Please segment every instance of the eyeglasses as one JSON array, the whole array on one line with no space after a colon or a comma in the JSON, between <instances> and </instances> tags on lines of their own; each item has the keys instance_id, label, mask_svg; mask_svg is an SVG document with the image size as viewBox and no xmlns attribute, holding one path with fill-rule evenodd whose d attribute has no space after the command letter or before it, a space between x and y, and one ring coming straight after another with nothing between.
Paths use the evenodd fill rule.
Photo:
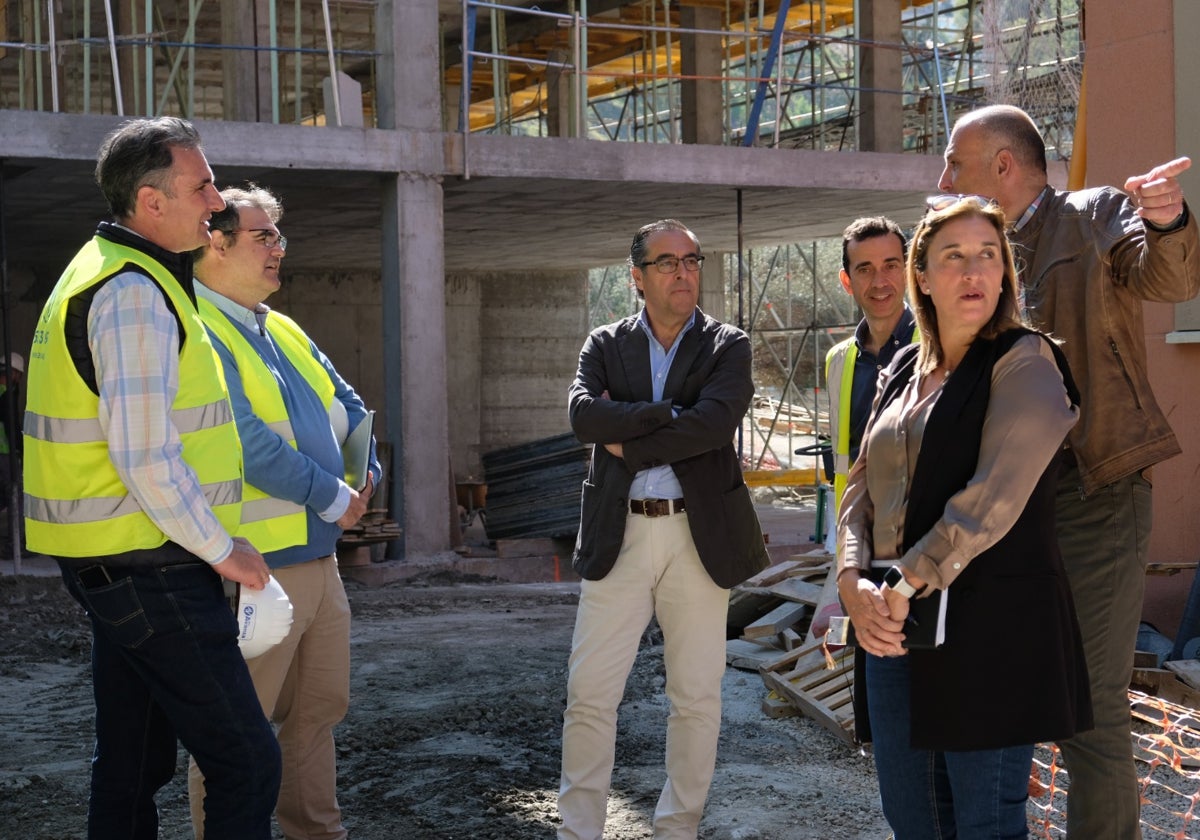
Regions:
<instances>
[{"instance_id":1,"label":"eyeglasses","mask_svg":"<svg viewBox=\"0 0 1200 840\"><path fill-rule=\"evenodd\" d=\"M281 250L286 251L288 241L286 237L277 231L270 229L235 229L231 232L249 232L257 235L253 237L255 242L269 249L273 249L277 247Z\"/></svg>"},{"instance_id":2,"label":"eyeglasses","mask_svg":"<svg viewBox=\"0 0 1200 840\"><path fill-rule=\"evenodd\" d=\"M688 255L681 258L668 255L664 255L655 260L639 263L638 268L644 268L653 264L659 273L666 274L674 273L681 263L687 271L699 271L702 267L705 257L697 255Z\"/></svg>"},{"instance_id":3,"label":"eyeglasses","mask_svg":"<svg viewBox=\"0 0 1200 840\"><path fill-rule=\"evenodd\" d=\"M925 200L925 205L930 211L939 212L948 208L961 201L968 200L974 202L980 209L986 209L997 207L998 203L995 199L975 194L953 194L944 193L928 196Z\"/></svg>"}]
</instances>

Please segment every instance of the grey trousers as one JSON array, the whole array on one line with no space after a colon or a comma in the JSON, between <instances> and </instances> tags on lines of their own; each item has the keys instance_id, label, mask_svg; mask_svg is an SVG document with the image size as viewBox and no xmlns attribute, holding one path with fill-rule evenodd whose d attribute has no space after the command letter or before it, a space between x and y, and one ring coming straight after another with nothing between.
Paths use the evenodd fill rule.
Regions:
<instances>
[{"instance_id":1,"label":"grey trousers","mask_svg":"<svg viewBox=\"0 0 1200 840\"><path fill-rule=\"evenodd\" d=\"M1128 691L1145 588L1145 570L1151 526L1151 485L1141 474L1130 475L1082 499L1078 469L1073 467L1060 478L1056 509L1059 541L1084 641L1096 728L1059 743L1068 773L1068 837L1072 840L1137 840L1141 839L1138 783L1131 748L1131 720Z\"/></svg>"}]
</instances>

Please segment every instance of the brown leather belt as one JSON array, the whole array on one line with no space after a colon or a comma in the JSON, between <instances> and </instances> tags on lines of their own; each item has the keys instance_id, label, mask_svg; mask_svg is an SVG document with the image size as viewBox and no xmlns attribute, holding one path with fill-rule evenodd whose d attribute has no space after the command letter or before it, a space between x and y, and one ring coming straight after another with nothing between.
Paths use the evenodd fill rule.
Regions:
<instances>
[{"instance_id":1,"label":"brown leather belt","mask_svg":"<svg viewBox=\"0 0 1200 840\"><path fill-rule=\"evenodd\" d=\"M630 512L650 517L666 516L685 511L685 503L683 498L676 499L630 499Z\"/></svg>"}]
</instances>

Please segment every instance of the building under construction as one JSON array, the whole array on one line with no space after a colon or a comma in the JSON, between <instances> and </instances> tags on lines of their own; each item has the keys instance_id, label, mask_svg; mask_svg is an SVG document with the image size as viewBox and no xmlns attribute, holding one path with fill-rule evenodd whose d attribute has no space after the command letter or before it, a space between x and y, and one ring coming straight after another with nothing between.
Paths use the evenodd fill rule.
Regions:
<instances>
[{"instance_id":1,"label":"building under construction","mask_svg":"<svg viewBox=\"0 0 1200 840\"><path fill-rule=\"evenodd\" d=\"M754 336L759 400L744 443L750 468L812 467L788 460L797 438L821 431L822 357L859 318L836 280L842 227L860 215L886 214L909 227L936 186L949 129L957 115L982 103L1010 102L1028 109L1047 137L1054 184L1121 184L1126 176L1200 146L1200 119L1181 106L1197 60L1175 48L1200 34L1200 9L1171 0L754 0L301 0L205 3L201 0L0 0L0 266L4 266L5 350L26 351L37 313L62 268L107 211L91 177L98 142L125 117L170 114L196 119L220 186L252 180L282 195L289 241L284 288L270 303L298 319L379 414L378 436L392 446L390 509L405 531L395 554L422 555L448 549L455 484L481 480L483 453L567 432L565 396L587 328L632 305L622 261L634 230L649 220L674 215L696 230L707 254L702 307ZM1200 468L1200 431L1190 430L1191 308L1148 307L1147 338L1158 391L1187 452L1158 470L1160 522L1153 560L1194 563L1197 526L1180 487Z\"/></svg>"}]
</instances>

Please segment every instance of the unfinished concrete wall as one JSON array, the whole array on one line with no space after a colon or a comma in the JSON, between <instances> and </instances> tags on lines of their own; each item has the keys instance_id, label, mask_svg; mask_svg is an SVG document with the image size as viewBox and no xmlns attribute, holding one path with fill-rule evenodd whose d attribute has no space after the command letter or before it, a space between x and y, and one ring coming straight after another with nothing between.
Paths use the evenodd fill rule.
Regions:
<instances>
[{"instance_id":1,"label":"unfinished concrete wall","mask_svg":"<svg viewBox=\"0 0 1200 840\"><path fill-rule=\"evenodd\" d=\"M587 332L586 321L587 272L537 274L533 273L475 275L480 291L480 377L481 399L479 449L481 453L570 431L567 413L567 389L577 369L579 351Z\"/></svg>"},{"instance_id":2,"label":"unfinished concrete wall","mask_svg":"<svg viewBox=\"0 0 1200 840\"><path fill-rule=\"evenodd\" d=\"M379 275L332 273L287 273L285 260L283 287L267 300L267 304L294 319L328 357L341 375L377 414L375 426L377 439L385 439L386 417L384 395L387 385L384 381L381 338L385 329L381 306L381 283Z\"/></svg>"},{"instance_id":3,"label":"unfinished concrete wall","mask_svg":"<svg viewBox=\"0 0 1200 840\"><path fill-rule=\"evenodd\" d=\"M446 343L448 380L447 384L449 408L448 416L451 463L456 483L482 481L483 474L480 457L480 442L482 393L481 374L482 360L480 322L482 292L478 277L470 275L448 276L446 283Z\"/></svg>"}]
</instances>

